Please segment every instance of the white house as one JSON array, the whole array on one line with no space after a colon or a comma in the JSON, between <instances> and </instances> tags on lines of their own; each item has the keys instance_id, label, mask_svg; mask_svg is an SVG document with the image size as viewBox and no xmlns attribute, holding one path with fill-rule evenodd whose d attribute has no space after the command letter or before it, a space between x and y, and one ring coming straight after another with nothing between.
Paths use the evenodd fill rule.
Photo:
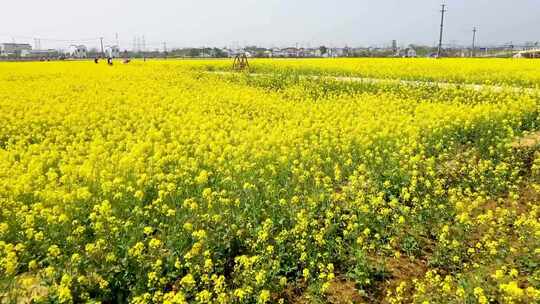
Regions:
<instances>
[{"instance_id":1,"label":"white house","mask_svg":"<svg viewBox=\"0 0 540 304\"><path fill-rule=\"evenodd\" d=\"M410 58L412 58L417 57L417 53L416 52L413 48L409 48L406 53L406 56Z\"/></svg>"},{"instance_id":2,"label":"white house","mask_svg":"<svg viewBox=\"0 0 540 304\"><path fill-rule=\"evenodd\" d=\"M57 57L61 54L58 50L52 49L48 49L44 50L36 50L24 51L21 53L21 57L25 57L44 58L52 58Z\"/></svg>"},{"instance_id":3,"label":"white house","mask_svg":"<svg viewBox=\"0 0 540 304\"><path fill-rule=\"evenodd\" d=\"M530 49L521 51L515 55L514 54L514 58L540 58L540 48L534 48Z\"/></svg>"},{"instance_id":4,"label":"white house","mask_svg":"<svg viewBox=\"0 0 540 304\"><path fill-rule=\"evenodd\" d=\"M300 55L300 49L299 49L295 47L287 47L289 48L285 48L281 49L281 51L285 58L286 57L299 57Z\"/></svg>"},{"instance_id":5,"label":"white house","mask_svg":"<svg viewBox=\"0 0 540 304\"><path fill-rule=\"evenodd\" d=\"M278 48L274 48L270 51L272 52L272 57L285 57L285 53L280 49Z\"/></svg>"},{"instance_id":6,"label":"white house","mask_svg":"<svg viewBox=\"0 0 540 304\"><path fill-rule=\"evenodd\" d=\"M108 46L105 50L105 55L106 57L115 58L119 58L120 56L120 50L118 46L114 45L112 46Z\"/></svg>"},{"instance_id":7,"label":"white house","mask_svg":"<svg viewBox=\"0 0 540 304\"><path fill-rule=\"evenodd\" d=\"M33 50L30 44L7 43L0 43L0 56L4 56L20 54Z\"/></svg>"},{"instance_id":8,"label":"white house","mask_svg":"<svg viewBox=\"0 0 540 304\"><path fill-rule=\"evenodd\" d=\"M349 52L349 48L347 47L343 48L334 48L332 52L333 56L336 57L343 57L347 56Z\"/></svg>"},{"instance_id":9,"label":"white house","mask_svg":"<svg viewBox=\"0 0 540 304\"><path fill-rule=\"evenodd\" d=\"M226 48L222 48L221 51L226 57L232 57L232 54L235 52L230 49Z\"/></svg>"},{"instance_id":10,"label":"white house","mask_svg":"<svg viewBox=\"0 0 540 304\"><path fill-rule=\"evenodd\" d=\"M87 47L83 45L71 45L68 50L68 55L73 58L87 58Z\"/></svg>"},{"instance_id":11,"label":"white house","mask_svg":"<svg viewBox=\"0 0 540 304\"><path fill-rule=\"evenodd\" d=\"M413 58L417 57L417 54L414 48L410 47L408 47L408 48L400 50L399 53L400 53L399 55L404 58Z\"/></svg>"},{"instance_id":12,"label":"white house","mask_svg":"<svg viewBox=\"0 0 540 304\"><path fill-rule=\"evenodd\" d=\"M322 53L320 49L318 48L314 49L310 49L308 52L308 56L313 57L321 57L322 55Z\"/></svg>"}]
</instances>

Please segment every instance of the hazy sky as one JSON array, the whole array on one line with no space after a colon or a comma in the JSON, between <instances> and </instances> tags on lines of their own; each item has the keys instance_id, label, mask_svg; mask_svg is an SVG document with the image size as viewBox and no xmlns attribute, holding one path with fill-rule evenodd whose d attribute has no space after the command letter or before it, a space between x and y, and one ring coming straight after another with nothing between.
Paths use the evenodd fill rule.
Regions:
<instances>
[{"instance_id":1,"label":"hazy sky","mask_svg":"<svg viewBox=\"0 0 540 304\"><path fill-rule=\"evenodd\" d=\"M265 0L96 0L81 2L74 0L38 0L12 1L2 0L0 7L0 41L34 42L33 37L41 37L42 47L59 47L77 42L68 40L80 40L105 36L105 44L113 44L118 32L121 48L132 48L134 35L145 36L148 48L162 47L162 42L166 41L169 46L224 46L254 44L269 46L283 46L288 45L317 46L322 44L334 46L384 45L395 39L400 43L423 43L432 45L437 41L440 19L440 0L432 0ZM472 38L472 26L479 26L478 40L480 44L532 41L540 41L540 0L446 0L448 8L445 37L445 42L469 44ZM79 42L92 46L97 45L97 39ZM67 41L54 41L45 39L61 39Z\"/></svg>"}]
</instances>

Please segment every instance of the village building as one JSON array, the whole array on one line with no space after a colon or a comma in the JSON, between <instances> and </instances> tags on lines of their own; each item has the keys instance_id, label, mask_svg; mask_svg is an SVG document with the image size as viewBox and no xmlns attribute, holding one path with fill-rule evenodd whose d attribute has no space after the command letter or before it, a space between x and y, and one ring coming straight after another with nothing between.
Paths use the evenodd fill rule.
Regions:
<instances>
[{"instance_id":1,"label":"village building","mask_svg":"<svg viewBox=\"0 0 540 304\"><path fill-rule=\"evenodd\" d=\"M52 49L48 49L44 50L26 50L21 53L21 57L34 58L44 58L48 59L61 57L60 56L60 52L58 50Z\"/></svg>"},{"instance_id":2,"label":"village building","mask_svg":"<svg viewBox=\"0 0 540 304\"><path fill-rule=\"evenodd\" d=\"M22 43L24 44L16 43L0 43L0 56L6 56L15 55L20 56L24 53L32 50L32 46L30 44Z\"/></svg>"},{"instance_id":3,"label":"village building","mask_svg":"<svg viewBox=\"0 0 540 304\"><path fill-rule=\"evenodd\" d=\"M118 46L114 45L112 46L110 46L106 47L105 52L105 56L109 58L120 58L120 49Z\"/></svg>"},{"instance_id":4,"label":"village building","mask_svg":"<svg viewBox=\"0 0 540 304\"><path fill-rule=\"evenodd\" d=\"M87 58L88 50L86 46L82 45L71 45L68 50L67 53L68 56L72 58L82 59L83 58Z\"/></svg>"}]
</instances>

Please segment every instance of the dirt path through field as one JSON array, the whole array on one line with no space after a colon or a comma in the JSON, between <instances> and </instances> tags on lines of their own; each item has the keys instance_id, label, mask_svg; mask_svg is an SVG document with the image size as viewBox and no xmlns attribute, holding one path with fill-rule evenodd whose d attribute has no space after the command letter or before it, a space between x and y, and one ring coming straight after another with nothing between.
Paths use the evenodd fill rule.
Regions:
<instances>
[{"instance_id":1,"label":"dirt path through field","mask_svg":"<svg viewBox=\"0 0 540 304\"><path fill-rule=\"evenodd\" d=\"M515 92L532 93L540 93L540 89L511 86L489 85L458 83L444 82L426 81L414 80L388 79L359 77L337 76L328 76L306 75L299 75L299 78L319 80L330 80L348 82L370 83L379 84L400 84L414 86L420 86L424 85L431 86L437 86L441 88L461 88L470 89L478 91L485 90L491 90L495 92L500 92L510 90ZM279 74L265 73L247 73L245 74L233 72L219 71L214 71L210 72L205 72L210 74L225 75L247 75L255 77L260 77L276 75Z\"/></svg>"}]
</instances>

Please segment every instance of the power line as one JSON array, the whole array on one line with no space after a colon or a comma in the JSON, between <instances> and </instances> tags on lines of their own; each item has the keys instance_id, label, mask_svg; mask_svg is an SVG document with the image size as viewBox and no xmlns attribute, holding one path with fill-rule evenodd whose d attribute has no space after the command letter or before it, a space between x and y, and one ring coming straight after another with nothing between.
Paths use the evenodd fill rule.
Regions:
<instances>
[{"instance_id":1,"label":"power line","mask_svg":"<svg viewBox=\"0 0 540 304\"><path fill-rule=\"evenodd\" d=\"M67 39L46 38L41 37L21 36L16 36L6 35L4 36L9 36L13 39L17 38L18 39L29 39L27 40L34 39L38 39L41 41L46 41L63 42L82 41L82 42L89 41L95 41L95 40L100 38L101 37L87 38Z\"/></svg>"},{"instance_id":2,"label":"power line","mask_svg":"<svg viewBox=\"0 0 540 304\"><path fill-rule=\"evenodd\" d=\"M443 30L444 28L444 16L446 11L446 5L442 3L441 16L440 35L438 48L437 57L439 58L441 57L442 49Z\"/></svg>"}]
</instances>

